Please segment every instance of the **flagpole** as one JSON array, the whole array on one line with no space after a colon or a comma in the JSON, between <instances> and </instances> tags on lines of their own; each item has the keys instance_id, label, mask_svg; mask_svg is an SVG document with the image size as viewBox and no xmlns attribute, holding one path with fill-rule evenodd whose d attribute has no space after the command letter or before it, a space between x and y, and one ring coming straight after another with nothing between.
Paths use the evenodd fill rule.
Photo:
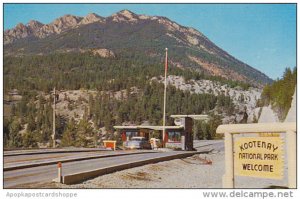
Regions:
<instances>
[{"instance_id":1,"label":"flagpole","mask_svg":"<svg viewBox=\"0 0 300 199\"><path fill-rule=\"evenodd\" d=\"M168 60L168 48L166 48L165 51L166 51L165 58L165 78L164 93L164 100L163 115L163 139L162 137L163 143L163 147L165 147L165 135L166 131L165 130L166 110L166 96L167 80L167 76Z\"/></svg>"},{"instance_id":2,"label":"flagpole","mask_svg":"<svg viewBox=\"0 0 300 199\"><path fill-rule=\"evenodd\" d=\"M55 111L56 107L56 91L54 86L53 95L54 96L53 99L54 97L53 102L53 132L52 136L53 140L53 146L51 147L56 148L56 139L55 141L56 137L56 129L55 125L56 125L55 119L56 109Z\"/></svg>"}]
</instances>

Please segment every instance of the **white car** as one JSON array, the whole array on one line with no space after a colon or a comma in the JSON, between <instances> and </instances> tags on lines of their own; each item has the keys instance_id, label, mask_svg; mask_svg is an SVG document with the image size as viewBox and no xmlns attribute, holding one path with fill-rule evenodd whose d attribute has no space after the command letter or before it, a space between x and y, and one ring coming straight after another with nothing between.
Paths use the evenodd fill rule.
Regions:
<instances>
[{"instance_id":1,"label":"white car","mask_svg":"<svg viewBox=\"0 0 300 199\"><path fill-rule=\"evenodd\" d=\"M125 148L128 149L151 149L151 145L148 140L145 139L145 137L132 137L130 140L125 143Z\"/></svg>"}]
</instances>

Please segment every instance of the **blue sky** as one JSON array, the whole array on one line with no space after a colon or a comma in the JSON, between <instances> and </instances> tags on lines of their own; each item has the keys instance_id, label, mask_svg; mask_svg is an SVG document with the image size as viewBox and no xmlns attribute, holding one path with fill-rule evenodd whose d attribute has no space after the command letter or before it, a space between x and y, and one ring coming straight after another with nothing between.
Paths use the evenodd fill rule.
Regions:
<instances>
[{"instance_id":1,"label":"blue sky","mask_svg":"<svg viewBox=\"0 0 300 199\"><path fill-rule=\"evenodd\" d=\"M174 21L182 25L192 27L200 31L217 45L238 59L263 72L273 79L281 77L285 68L296 66L296 4L4 4L4 29L8 29L13 27L20 22L26 24L29 20L34 19L44 23L49 23L55 19L66 14L71 14L79 16L84 16L92 12L105 17L123 9L128 9L138 14L165 16Z\"/></svg>"}]
</instances>

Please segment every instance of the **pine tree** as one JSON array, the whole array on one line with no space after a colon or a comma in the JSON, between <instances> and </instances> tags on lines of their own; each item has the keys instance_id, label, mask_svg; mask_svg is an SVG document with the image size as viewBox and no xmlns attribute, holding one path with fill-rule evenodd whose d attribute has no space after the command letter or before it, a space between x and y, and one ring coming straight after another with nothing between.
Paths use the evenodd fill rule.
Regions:
<instances>
[{"instance_id":1,"label":"pine tree","mask_svg":"<svg viewBox=\"0 0 300 199\"><path fill-rule=\"evenodd\" d=\"M22 137L22 142L24 147L29 148L34 148L38 146L37 143L36 138L34 137L36 137L33 132L27 131Z\"/></svg>"},{"instance_id":2,"label":"pine tree","mask_svg":"<svg viewBox=\"0 0 300 199\"><path fill-rule=\"evenodd\" d=\"M22 146L22 139L20 134L19 133L20 129L21 131L21 126L17 118L14 118L11 123L9 127L9 144L7 144L11 147L17 147L17 148Z\"/></svg>"},{"instance_id":3,"label":"pine tree","mask_svg":"<svg viewBox=\"0 0 300 199\"><path fill-rule=\"evenodd\" d=\"M65 147L66 146L75 146L76 144L76 131L77 131L76 127L76 123L73 117L68 123L66 128L62 136L61 143L61 145Z\"/></svg>"},{"instance_id":4,"label":"pine tree","mask_svg":"<svg viewBox=\"0 0 300 199\"><path fill-rule=\"evenodd\" d=\"M90 123L87 121L83 119L79 122L76 135L76 146L79 147L86 147L90 145L92 141L90 138L92 138L94 136L94 132L92 128Z\"/></svg>"},{"instance_id":5,"label":"pine tree","mask_svg":"<svg viewBox=\"0 0 300 199\"><path fill-rule=\"evenodd\" d=\"M8 147L9 145L10 128L11 123L11 119L4 118L3 123L3 139L4 147Z\"/></svg>"}]
</instances>

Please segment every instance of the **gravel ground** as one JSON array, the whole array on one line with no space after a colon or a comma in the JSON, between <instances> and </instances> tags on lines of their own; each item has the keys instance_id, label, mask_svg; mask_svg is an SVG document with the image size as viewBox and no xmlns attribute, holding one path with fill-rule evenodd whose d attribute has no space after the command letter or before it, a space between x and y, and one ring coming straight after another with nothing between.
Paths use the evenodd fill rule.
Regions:
<instances>
[{"instance_id":1,"label":"gravel ground","mask_svg":"<svg viewBox=\"0 0 300 199\"><path fill-rule=\"evenodd\" d=\"M196 155L192 157L181 159L179 159L142 166L105 175L87 181L80 184L72 185L67 185L57 184L58 187L63 188L222 188L222 183L221 178L224 172L224 167L223 162L224 158L222 154L218 153L213 153L207 154Z\"/></svg>"}]
</instances>

